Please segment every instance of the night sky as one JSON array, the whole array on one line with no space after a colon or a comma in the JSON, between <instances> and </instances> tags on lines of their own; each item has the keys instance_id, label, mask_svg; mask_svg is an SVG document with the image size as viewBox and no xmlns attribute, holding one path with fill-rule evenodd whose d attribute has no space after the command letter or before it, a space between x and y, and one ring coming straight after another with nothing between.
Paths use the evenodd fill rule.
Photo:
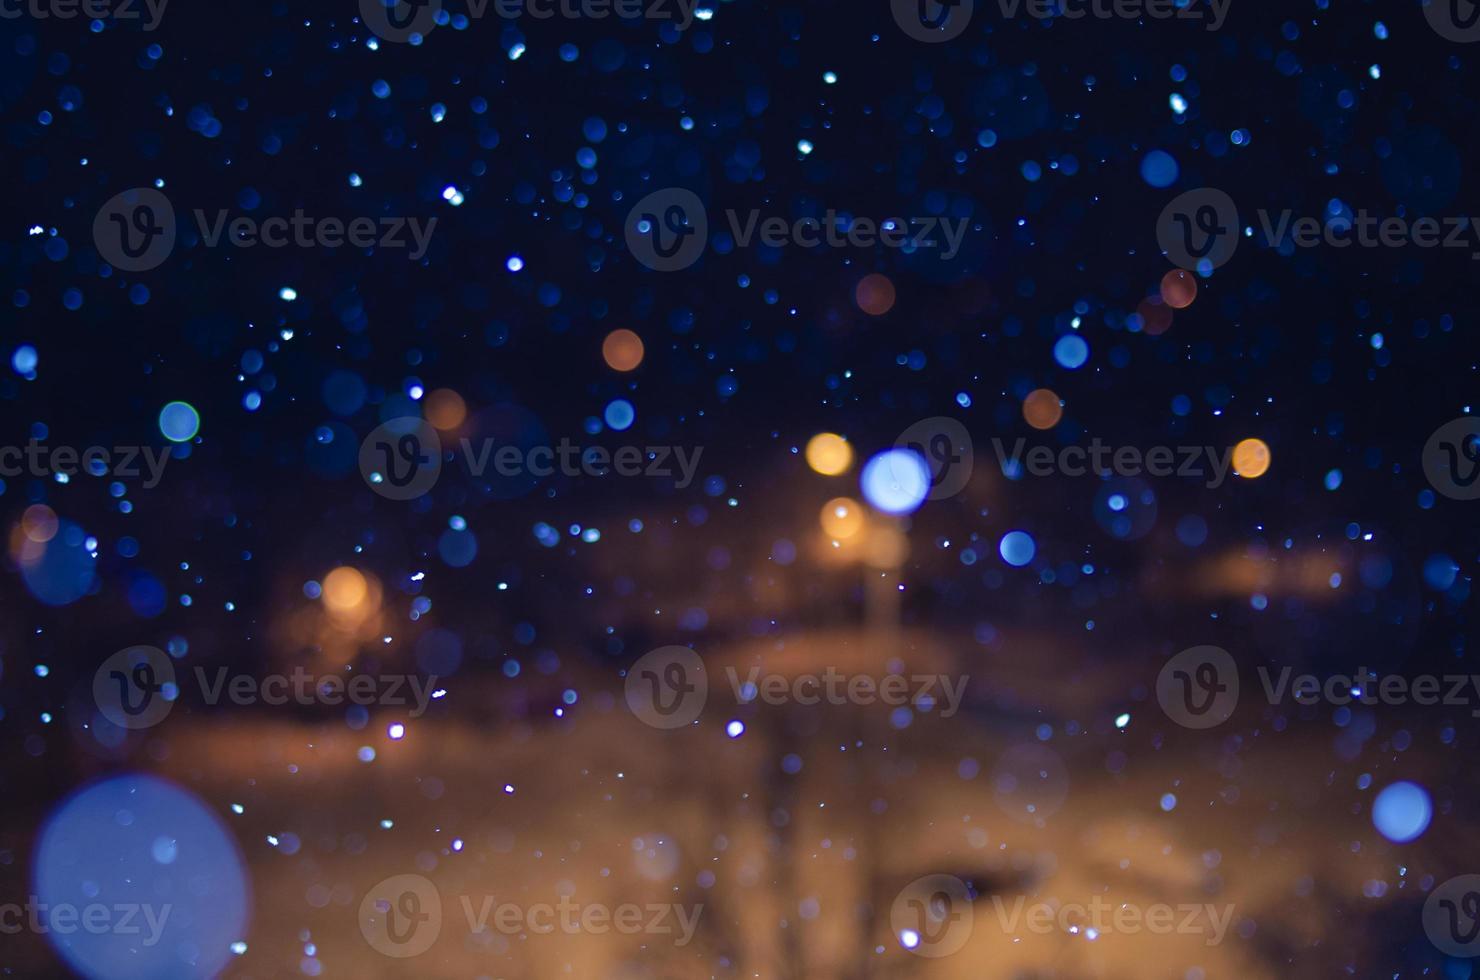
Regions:
<instances>
[{"instance_id":1,"label":"night sky","mask_svg":"<svg viewBox=\"0 0 1480 980\"><path fill-rule=\"evenodd\" d=\"M135 474L19 470L0 475L7 580L0 591L0 903L82 887L117 871L113 794L160 794L136 805L226 895L159 949L123 953L118 935L88 936L68 954L56 935L0 935L0 971L10 976L545 976L514 952L460 961L456 942L421 959L337 959L369 954L354 927L358 892L337 924L292 921L313 870L295 867L291 899L264 902L284 861L310 861L230 807L248 787L267 809L305 791L252 752L280 740L351 739L366 774L406 739L465 753L447 785L468 792L463 811L426 796L418 816L474 841L504 795L500 740L616 738L627 669L644 653L671 644L707 655L808 637L893 635L958 657L949 671L972 674L972 692L955 724L1083 759L1061 745L1095 739L1094 773L1115 741L1170 785L1190 772L1245 779L1214 758L1257 743L1262 782L1325 787L1292 815L1290 832L1342 831L1340 848L1376 863L1356 886L1268 888L1320 908L1301 940L1235 926L1246 975L1469 977L1480 944L1448 958L1425 934L1424 899L1438 883L1479 871L1471 705L1256 705L1256 664L1297 673L1470 674L1476 510L1479 205L1463 161L1480 153L1467 0L1228 2L1200 18L1031 16L1041 4L961 0L954 37L911 37L916 3L700 1L683 30L670 20L498 17L492 3L433 2L410 41L371 32L353 1L172 3L136 17L37 17L68 0L6 0L0 30L5 232L0 234L0 447L122 448L164 461ZM198 665L258 677L306 666L315 673L435 674L443 693L407 735L379 708L209 704L183 684L171 716L147 731L114 726L96 697L100 664L129 647L162 650L182 677ZM995 971L987 939L954 957L916 958L881 910L792 907L787 930L835 915L867 923L858 959L764 958L762 941L576 976L1029 976ZM1127 474L1041 476L1004 464L998 450L1107 445L1232 452L1233 472L1210 479ZM1232 653L1245 687L1237 716L1218 735L1180 726L1158 705L1158 671L1178 651L1213 644ZM735 242L729 217L960 223L959 249ZM670 475L476 473L460 444L556 448L561 442L670 460ZM708 240L691 264L655 271L631 243L641 200L685 190L707 213ZM1157 233L1175 198L1216 189L1238 208L1217 262L1176 262ZM364 465L383 424L441 439L441 473L425 494L386 495L381 473ZM294 217L396 231L373 245L210 243L214 222ZM375 835L376 800L412 792L389 775L342 784L305 820L323 833ZM169 252L131 272L115 231L136 224L134 189L161 191L174 211ZM952 754L951 721L935 717L865 736L898 751ZM550 781L528 788L528 820L574 810L613 788ZM1357 243L1350 222L1401 218L1421 238L1429 218L1444 245ZM732 711L672 735L759 741L763 717ZM951 474L898 448L906 431L946 432ZM181 760L199 732L238 753L217 772ZM1164 824L1195 833L1202 809L1139 801ZM636 772L656 813L687 777ZM1405 839L1373 798L1385 784L1399 821L1426 811L1419 834ZM1314 228L1308 245L1270 235L1285 211ZM385 856L354 873L363 884L414 868ZM915 832L872 810L881 849ZM484 770L463 734L485 727L494 745ZM1032 975L1081 975L1065 959L1034 961ZM765 757L757 790L797 764ZM1059 820L1097 821L1071 794ZM1251 838L1223 859L1258 864ZM957 863L980 908L989 889ZM1052 664L1054 693L1025 678Z\"/></svg>"}]
</instances>

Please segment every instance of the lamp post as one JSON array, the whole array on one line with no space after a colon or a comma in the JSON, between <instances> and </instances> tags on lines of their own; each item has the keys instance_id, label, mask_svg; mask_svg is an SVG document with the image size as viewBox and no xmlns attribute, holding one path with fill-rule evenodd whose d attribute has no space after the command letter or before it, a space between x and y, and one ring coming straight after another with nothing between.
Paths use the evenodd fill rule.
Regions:
<instances>
[{"instance_id":1,"label":"lamp post","mask_svg":"<svg viewBox=\"0 0 1480 980\"><path fill-rule=\"evenodd\" d=\"M898 632L901 624L901 600L900 573L909 552L909 544L901 518L880 514L872 521L869 536L864 549L863 564L866 570L865 609L866 626L871 631L893 634Z\"/></svg>"}]
</instances>

